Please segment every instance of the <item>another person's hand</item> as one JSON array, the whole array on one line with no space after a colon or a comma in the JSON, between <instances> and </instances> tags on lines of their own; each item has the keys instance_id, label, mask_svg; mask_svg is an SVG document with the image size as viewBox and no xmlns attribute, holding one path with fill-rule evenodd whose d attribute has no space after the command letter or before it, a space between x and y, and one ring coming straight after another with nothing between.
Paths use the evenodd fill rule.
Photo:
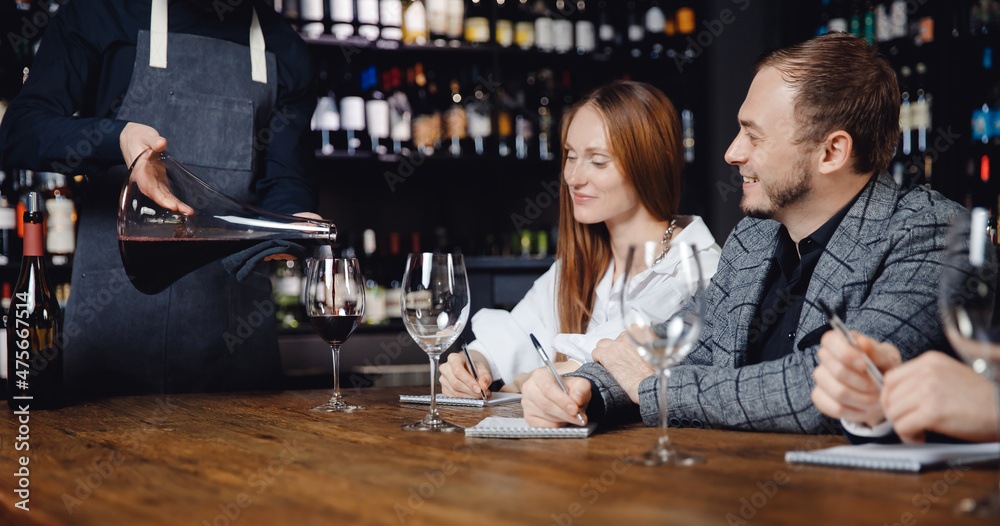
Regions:
<instances>
[{"instance_id":1,"label":"another person's hand","mask_svg":"<svg viewBox=\"0 0 1000 526\"><path fill-rule=\"evenodd\" d=\"M194 214L193 209L178 199L171 191L164 165L153 155L166 149L167 142L155 129L142 124L131 122L125 126L120 136L120 145L124 160L131 170L130 176L142 193L164 208L185 215Z\"/></svg>"},{"instance_id":2,"label":"another person's hand","mask_svg":"<svg viewBox=\"0 0 1000 526\"><path fill-rule=\"evenodd\" d=\"M988 442L1000 440L998 436L997 408L998 396L991 382L976 373L969 367L937 351L929 351L886 373L884 386L880 400L887 418L893 422L893 428L904 442L924 442L925 431L932 431L961 439L977 442Z\"/></svg>"},{"instance_id":3,"label":"another person's hand","mask_svg":"<svg viewBox=\"0 0 1000 526\"><path fill-rule=\"evenodd\" d=\"M481 391L485 391L489 399L491 395L489 388L493 381L489 364L483 355L477 351L469 350L479 377L478 385L468 366L468 361L463 353L457 352L451 354L445 363L440 365L440 379L443 395L448 397L469 398L481 398Z\"/></svg>"},{"instance_id":4,"label":"another person's hand","mask_svg":"<svg viewBox=\"0 0 1000 526\"><path fill-rule=\"evenodd\" d=\"M500 392L521 393L523 388L523 384L529 379L533 371L518 373L512 382L506 383L500 388ZM575 371L580 367L580 363L570 360L557 362L553 364L557 371L560 375ZM548 367L541 367L547 371Z\"/></svg>"},{"instance_id":5,"label":"another person's hand","mask_svg":"<svg viewBox=\"0 0 1000 526\"><path fill-rule=\"evenodd\" d=\"M627 334L623 332L614 340L606 339L600 340L592 354L594 360L605 368L610 373L629 396L633 403L639 404L639 385L646 378L655 374L653 367L638 354Z\"/></svg>"},{"instance_id":6,"label":"another person's hand","mask_svg":"<svg viewBox=\"0 0 1000 526\"><path fill-rule=\"evenodd\" d=\"M297 258L293 255L289 254L273 254L275 255L268 256L263 259L266 261L279 260L283 261L294 260ZM325 219L318 214L311 212L300 212L292 215L308 219L323 220Z\"/></svg>"},{"instance_id":7,"label":"another person's hand","mask_svg":"<svg viewBox=\"0 0 1000 526\"><path fill-rule=\"evenodd\" d=\"M880 389L868 376L862 352L866 353L883 373L901 364L901 356L897 348L889 343L880 343L864 335L851 331L861 350L854 348L840 332L831 330L823 335L817 355L820 363L813 372L815 383L811 398L820 411L831 417L857 423L863 423L871 427L886 421L883 409L879 401Z\"/></svg>"},{"instance_id":8,"label":"another person's hand","mask_svg":"<svg viewBox=\"0 0 1000 526\"><path fill-rule=\"evenodd\" d=\"M545 368L540 368L531 373L530 377L523 385L523 397L521 403L526 422L532 427L560 427L569 424L579 424L576 414L582 414L586 423L586 409L591 397L590 382L584 378L574 377L562 377L569 394L564 393L549 370Z\"/></svg>"}]
</instances>

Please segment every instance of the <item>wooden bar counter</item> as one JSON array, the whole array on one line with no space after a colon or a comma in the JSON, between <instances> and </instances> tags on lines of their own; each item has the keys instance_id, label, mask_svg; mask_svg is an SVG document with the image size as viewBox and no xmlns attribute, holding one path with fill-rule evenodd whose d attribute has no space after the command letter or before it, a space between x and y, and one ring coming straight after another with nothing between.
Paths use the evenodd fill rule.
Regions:
<instances>
[{"instance_id":1,"label":"wooden bar counter","mask_svg":"<svg viewBox=\"0 0 1000 526\"><path fill-rule=\"evenodd\" d=\"M466 439L464 435L403 432L399 426L422 418L428 407L398 403L400 393L424 394L425 387L347 390L349 401L366 405L368 410L353 414L310 414L308 408L328 399L329 391L119 397L82 403L59 410L30 412L28 440L18 438L19 418L4 407L0 415L0 525L187 525L191 526L373 524L534 524L541 525L738 524L939 525L997 523L953 515L951 509L963 498L984 495L998 479L994 467L964 468L909 474L791 465L782 460L786 450L827 447L844 443L842 437L764 434L688 429L670 431L677 447L706 456L707 464L684 468L628 466L619 457L644 451L654 442L659 430L634 425L597 431L590 439ZM469 427L487 415L520 416L519 404L490 409L441 407L445 419ZM21 454L29 455L28 478L17 477ZM14 492L26 480L30 491L27 503ZM30 452L16 449L27 442Z\"/></svg>"}]
</instances>

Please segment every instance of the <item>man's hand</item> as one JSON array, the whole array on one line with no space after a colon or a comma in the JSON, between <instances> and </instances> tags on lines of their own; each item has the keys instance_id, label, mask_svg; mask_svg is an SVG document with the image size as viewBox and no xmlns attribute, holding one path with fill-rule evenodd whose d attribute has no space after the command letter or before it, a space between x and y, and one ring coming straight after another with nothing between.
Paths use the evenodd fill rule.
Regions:
<instances>
[{"instance_id":1,"label":"man's hand","mask_svg":"<svg viewBox=\"0 0 1000 526\"><path fill-rule=\"evenodd\" d=\"M164 164L154 155L166 149L167 142L154 128L130 121L125 127L120 136L120 145L124 160L131 170L130 175L132 181L136 183L140 191L159 205L169 210L186 215L195 213L192 208L175 197L170 188Z\"/></svg>"},{"instance_id":2,"label":"man's hand","mask_svg":"<svg viewBox=\"0 0 1000 526\"><path fill-rule=\"evenodd\" d=\"M937 351L929 351L889 371L885 377L885 383L880 400L887 418L893 422L893 428L904 442L923 442L927 430L974 442L987 442L1000 440L998 436L997 407L998 402L997 394L990 382L967 366Z\"/></svg>"},{"instance_id":3,"label":"man's hand","mask_svg":"<svg viewBox=\"0 0 1000 526\"><path fill-rule=\"evenodd\" d=\"M861 350L853 347L841 333L831 330L823 335L817 355L820 362L813 374L816 384L811 397L817 408L828 416L853 422L864 423L871 427L883 422L886 418L879 400L880 388L868 377L862 352L866 353L882 373L897 367L901 361L900 353L892 344L878 342L866 336L852 332Z\"/></svg>"},{"instance_id":4,"label":"man's hand","mask_svg":"<svg viewBox=\"0 0 1000 526\"><path fill-rule=\"evenodd\" d=\"M445 363L440 365L440 380L443 394L448 397L467 398L480 398L485 390L488 399L491 395L489 388L493 381L489 364L483 355L477 351L469 350L479 377L478 385L472 374L468 362L463 353L457 352L451 354Z\"/></svg>"},{"instance_id":5,"label":"man's hand","mask_svg":"<svg viewBox=\"0 0 1000 526\"><path fill-rule=\"evenodd\" d=\"M562 377L563 381L569 391L568 395L562 391L552 374L547 368L540 368L531 373L530 377L523 385L523 396L521 403L526 422L532 427L560 427L568 424L578 424L577 414L582 414L586 423L586 409L591 397L590 382L584 378L574 377Z\"/></svg>"},{"instance_id":6,"label":"man's hand","mask_svg":"<svg viewBox=\"0 0 1000 526\"><path fill-rule=\"evenodd\" d=\"M627 334L623 332L614 340L606 339L600 340L592 354L594 360L608 370L629 396L633 403L639 404L639 384L646 378L656 373L653 367L637 353Z\"/></svg>"},{"instance_id":7,"label":"man's hand","mask_svg":"<svg viewBox=\"0 0 1000 526\"><path fill-rule=\"evenodd\" d=\"M295 260L296 256L289 254L275 254L264 257L264 261L278 260L283 261ZM324 220L324 218L318 214L311 212L300 212L292 215L308 219Z\"/></svg>"},{"instance_id":8,"label":"man's hand","mask_svg":"<svg viewBox=\"0 0 1000 526\"><path fill-rule=\"evenodd\" d=\"M126 166L131 167L133 162L145 151L148 149L158 153L164 151L167 145L167 140L160 135L157 130L149 126L133 122L129 122L124 128L120 135L120 146Z\"/></svg>"}]
</instances>

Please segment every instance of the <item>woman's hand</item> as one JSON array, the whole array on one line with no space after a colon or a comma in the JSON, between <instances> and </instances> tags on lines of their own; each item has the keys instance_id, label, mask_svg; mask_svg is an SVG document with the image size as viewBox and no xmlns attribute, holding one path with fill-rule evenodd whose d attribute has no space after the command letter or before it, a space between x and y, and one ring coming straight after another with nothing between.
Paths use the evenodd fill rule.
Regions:
<instances>
[{"instance_id":1,"label":"woman's hand","mask_svg":"<svg viewBox=\"0 0 1000 526\"><path fill-rule=\"evenodd\" d=\"M488 399L491 395L489 388L493 381L489 364L483 355L477 351L469 350L476 368L479 378L478 385L468 366L468 362L463 353L456 352L451 354L445 363L440 365L440 380L443 394L448 397L467 398L480 398L485 390Z\"/></svg>"}]
</instances>

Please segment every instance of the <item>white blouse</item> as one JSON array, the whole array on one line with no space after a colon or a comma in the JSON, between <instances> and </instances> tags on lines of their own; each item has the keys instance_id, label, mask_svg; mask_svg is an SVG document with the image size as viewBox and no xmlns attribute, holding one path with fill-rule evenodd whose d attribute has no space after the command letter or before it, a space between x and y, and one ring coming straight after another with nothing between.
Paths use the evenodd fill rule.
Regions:
<instances>
[{"instance_id":1,"label":"white blouse","mask_svg":"<svg viewBox=\"0 0 1000 526\"><path fill-rule=\"evenodd\" d=\"M552 360L559 351L580 364L592 361L591 354L599 340L617 338L624 330L621 311L622 276L612 285L613 263L608 268L596 288L592 316L585 334L557 333L559 323L556 305L556 284L560 264L557 260L533 285L529 291L511 312L498 309L482 309L472 318L472 329L477 339L469 345L469 349L481 352L488 360L494 380L501 379L510 384L519 373L532 371L544 365L530 341L529 334L534 334ZM679 251L670 250L662 260L632 279L629 302L634 310L670 315L679 310L687 299L676 284L680 259ZM721 251L701 217L691 215L689 224L673 239L694 245L703 273L706 284L716 271Z\"/></svg>"}]
</instances>

